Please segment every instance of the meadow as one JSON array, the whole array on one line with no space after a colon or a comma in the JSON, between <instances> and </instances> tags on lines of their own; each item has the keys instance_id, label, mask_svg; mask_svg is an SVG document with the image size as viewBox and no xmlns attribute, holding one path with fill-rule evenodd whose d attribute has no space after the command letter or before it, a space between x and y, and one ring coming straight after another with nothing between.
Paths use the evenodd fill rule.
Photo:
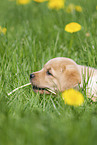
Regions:
<instances>
[{"instance_id":1,"label":"meadow","mask_svg":"<svg viewBox=\"0 0 97 145\"><path fill-rule=\"evenodd\" d=\"M15 1L0 0L0 26L7 29L6 34L0 33L0 145L67 145L97 145L97 103L86 97L85 88L84 84L84 91L82 92L85 98L85 103L81 106L77 107L66 105L63 100L60 93L55 96L51 94L49 95L44 94L42 95L34 93L31 86L28 86L21 89L8 96L8 93L14 89L25 84L29 83L29 76L32 72L40 70L48 60L57 57L68 57L72 59L78 63L78 64L85 65L97 68L97 4L96 0L71 0L66 1L64 9L54 10L56 9L49 9L47 6L47 2L42 3L38 3L33 1L26 5L17 5ZM78 22L81 26L81 30L73 34L69 33L64 30L65 26L71 22ZM81 12L74 10L67 13L66 8L70 3L81 6L82 10Z\"/></svg>"}]
</instances>

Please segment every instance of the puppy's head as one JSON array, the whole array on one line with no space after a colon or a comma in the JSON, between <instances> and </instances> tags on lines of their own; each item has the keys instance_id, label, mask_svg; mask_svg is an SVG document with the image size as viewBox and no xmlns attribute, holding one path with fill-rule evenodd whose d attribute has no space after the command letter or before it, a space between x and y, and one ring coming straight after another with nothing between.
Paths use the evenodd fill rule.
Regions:
<instances>
[{"instance_id":1,"label":"puppy's head","mask_svg":"<svg viewBox=\"0 0 97 145\"><path fill-rule=\"evenodd\" d=\"M47 88L54 91L61 91L61 92L67 89L71 88L75 86L79 83L81 82L81 77L77 64L72 60L68 58L60 57L52 59L46 63L42 69L42 70L35 72L30 75L30 80L32 84L33 88L33 89L35 92L44 93L45 90L45 93L50 93L46 90Z\"/></svg>"}]
</instances>

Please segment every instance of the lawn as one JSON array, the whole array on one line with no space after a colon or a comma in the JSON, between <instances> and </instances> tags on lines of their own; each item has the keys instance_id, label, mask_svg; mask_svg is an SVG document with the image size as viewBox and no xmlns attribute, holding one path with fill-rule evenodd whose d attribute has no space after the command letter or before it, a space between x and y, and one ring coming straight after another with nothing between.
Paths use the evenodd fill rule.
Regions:
<instances>
[{"instance_id":1,"label":"lawn","mask_svg":"<svg viewBox=\"0 0 97 145\"><path fill-rule=\"evenodd\" d=\"M31 86L28 86L18 90L12 94L8 96L8 93L14 89L25 84L29 83L29 77L30 73L40 70L49 59L56 57L68 57L72 59L78 63L78 64L85 65L97 68L97 4L96 0L71 0L66 1L64 9L57 10L53 9L49 9L47 6L47 2L42 3L38 3L33 1L26 5L17 5L15 1L0 0L0 26L7 29L6 34L0 33L0 145L88 145L97 145L97 103L91 102L91 99L86 98L85 90L85 86L84 89L83 94L85 98L85 103L81 106L77 107L66 105L62 99L61 93L57 94L56 96L43 94L44 95L36 94L34 93ZM65 31L64 29L66 25L71 22L78 22L81 26L81 30L72 34ZM79 12L74 9L72 12L67 12L66 9L70 3L81 6L83 12Z\"/></svg>"}]
</instances>

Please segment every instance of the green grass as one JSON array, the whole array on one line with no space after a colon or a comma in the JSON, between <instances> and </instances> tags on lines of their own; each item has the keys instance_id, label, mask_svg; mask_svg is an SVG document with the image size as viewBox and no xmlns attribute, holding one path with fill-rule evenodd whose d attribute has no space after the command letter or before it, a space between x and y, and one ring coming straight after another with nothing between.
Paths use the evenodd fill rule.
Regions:
<instances>
[{"instance_id":1,"label":"green grass","mask_svg":"<svg viewBox=\"0 0 97 145\"><path fill-rule=\"evenodd\" d=\"M92 103L91 105L91 100L86 99L84 105L79 107L74 107L65 105L61 98L61 96L59 93L56 98L52 95L45 95L35 94L30 85L24 88L17 91L8 97L7 93L24 84L29 83L29 74L34 71L40 70L47 61L52 58L57 57L68 57L74 60L79 64L83 64L97 68L97 12L96 8L97 2L94 0L91 1L87 0L73 0L72 3L82 6L84 12L80 13L76 12L72 14L68 14L63 10L55 11L57 10L49 10L46 5L46 3L40 4L33 2L27 5L23 6L19 6L14 3L16 2L10 2L6 0L0 1L0 25L7 28L7 35L0 35L0 145L67 145L92 145L90 144L97 145L97 103ZM73 35L73 42L71 47L70 42L72 38L71 34L64 31L65 25L72 21L80 23L82 27L81 31L78 32ZM90 37L86 37L87 32L90 33ZM66 1L66 6L72 1ZM85 91L84 94L85 97Z\"/></svg>"}]
</instances>

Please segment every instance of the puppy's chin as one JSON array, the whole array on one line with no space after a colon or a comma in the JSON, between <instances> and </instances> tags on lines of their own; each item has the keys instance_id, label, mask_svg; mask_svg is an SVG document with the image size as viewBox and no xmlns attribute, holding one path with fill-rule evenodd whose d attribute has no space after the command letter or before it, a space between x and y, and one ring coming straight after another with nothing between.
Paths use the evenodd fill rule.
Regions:
<instances>
[{"instance_id":1,"label":"puppy's chin","mask_svg":"<svg viewBox=\"0 0 97 145\"><path fill-rule=\"evenodd\" d=\"M50 94L50 92L45 89L47 88L39 88L35 86L32 86L33 91L36 93L45 94L43 93L48 94Z\"/></svg>"},{"instance_id":2,"label":"puppy's chin","mask_svg":"<svg viewBox=\"0 0 97 145\"><path fill-rule=\"evenodd\" d=\"M51 93L46 90L37 90L33 89L33 90L35 93L44 94L49 94Z\"/></svg>"}]
</instances>

